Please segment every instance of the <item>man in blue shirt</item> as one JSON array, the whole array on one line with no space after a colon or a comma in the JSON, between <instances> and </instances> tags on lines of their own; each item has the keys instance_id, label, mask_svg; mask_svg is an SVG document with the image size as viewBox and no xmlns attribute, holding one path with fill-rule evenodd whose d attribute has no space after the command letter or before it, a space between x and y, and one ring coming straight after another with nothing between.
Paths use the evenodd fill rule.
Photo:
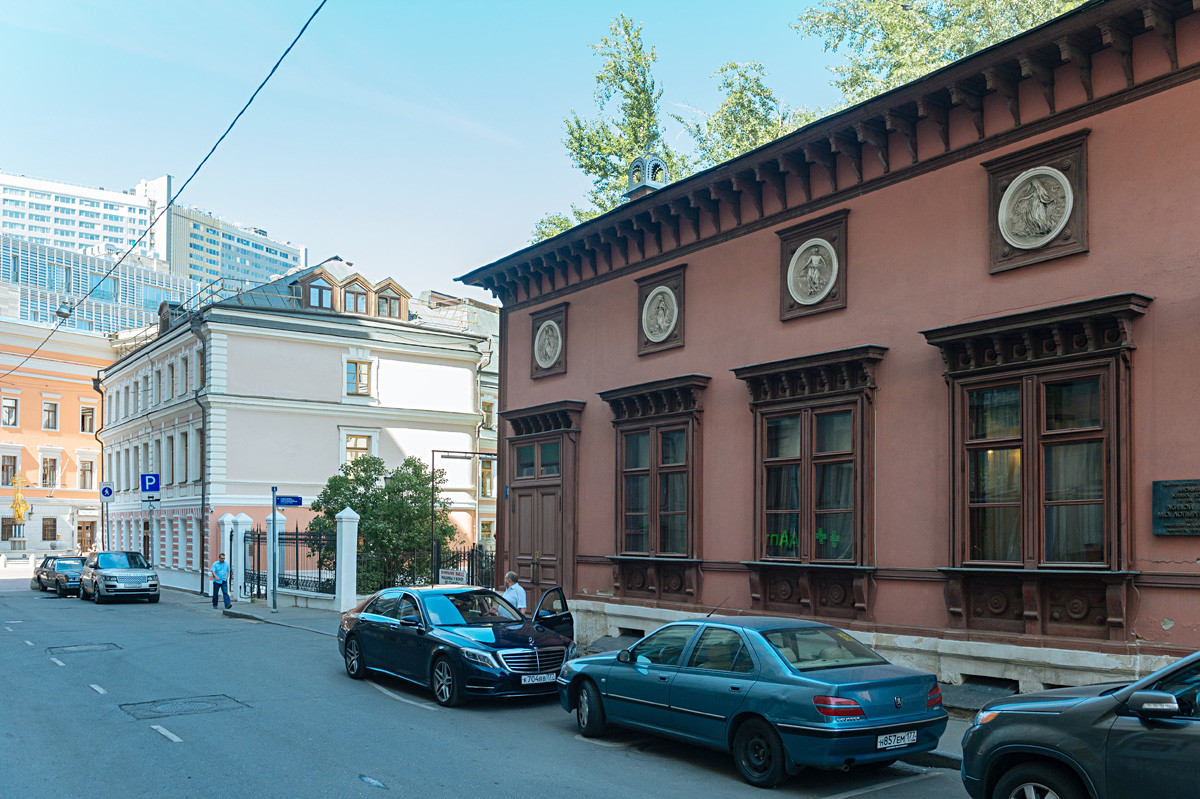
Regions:
<instances>
[{"instance_id":1,"label":"man in blue shirt","mask_svg":"<svg viewBox=\"0 0 1200 799\"><path fill-rule=\"evenodd\" d=\"M220 553L218 560L213 563L210 571L212 576L213 585L212 606L216 609L218 601L218 589L223 595L225 609L231 608L231 601L228 589L228 579L230 568L225 559L225 553Z\"/></svg>"}]
</instances>

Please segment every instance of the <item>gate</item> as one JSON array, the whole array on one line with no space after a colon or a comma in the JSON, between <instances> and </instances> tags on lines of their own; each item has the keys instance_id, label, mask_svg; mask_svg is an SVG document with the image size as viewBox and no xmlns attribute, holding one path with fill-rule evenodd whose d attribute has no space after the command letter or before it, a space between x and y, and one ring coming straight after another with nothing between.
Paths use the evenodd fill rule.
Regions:
<instances>
[{"instance_id":1,"label":"gate","mask_svg":"<svg viewBox=\"0 0 1200 799\"><path fill-rule=\"evenodd\" d=\"M244 534L245 555L244 560L244 578L242 582L240 594L243 598L265 599L267 586L267 536L264 530L252 530Z\"/></svg>"},{"instance_id":2,"label":"gate","mask_svg":"<svg viewBox=\"0 0 1200 799\"><path fill-rule=\"evenodd\" d=\"M336 587L336 536L335 532L303 531L297 528L292 531L278 530L277 570L278 574L277 589L283 589L333 595ZM259 599L268 597L269 533L262 528L245 533L245 569L241 592L242 597Z\"/></svg>"}]
</instances>

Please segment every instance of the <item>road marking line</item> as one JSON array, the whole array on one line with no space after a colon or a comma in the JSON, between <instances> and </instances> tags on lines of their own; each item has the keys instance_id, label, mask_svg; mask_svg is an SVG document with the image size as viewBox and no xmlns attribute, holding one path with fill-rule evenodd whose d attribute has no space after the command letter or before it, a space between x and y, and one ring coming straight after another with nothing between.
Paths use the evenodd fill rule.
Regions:
<instances>
[{"instance_id":1,"label":"road marking line","mask_svg":"<svg viewBox=\"0 0 1200 799\"><path fill-rule=\"evenodd\" d=\"M96 684L92 684L88 686L98 693L102 695L108 692L100 686Z\"/></svg>"},{"instance_id":2,"label":"road marking line","mask_svg":"<svg viewBox=\"0 0 1200 799\"><path fill-rule=\"evenodd\" d=\"M403 697L388 689L373 682L369 682L370 685L386 695L398 701L426 709L437 710L438 706L423 702L416 701Z\"/></svg>"},{"instance_id":3,"label":"road marking line","mask_svg":"<svg viewBox=\"0 0 1200 799\"><path fill-rule=\"evenodd\" d=\"M5 629L10 632L13 631L11 627L7 627L6 625Z\"/></svg>"},{"instance_id":4,"label":"road marking line","mask_svg":"<svg viewBox=\"0 0 1200 799\"><path fill-rule=\"evenodd\" d=\"M632 748L645 743L650 739L644 738L636 738L625 741L607 741L599 739L585 737L581 734L577 733L574 738L593 745L609 748Z\"/></svg>"},{"instance_id":5,"label":"road marking line","mask_svg":"<svg viewBox=\"0 0 1200 799\"><path fill-rule=\"evenodd\" d=\"M908 783L931 778L937 776L938 772L932 769L928 772L891 781L875 786L833 795L824 799L848 799L855 797L886 790L890 790L902 784Z\"/></svg>"},{"instance_id":6,"label":"road marking line","mask_svg":"<svg viewBox=\"0 0 1200 799\"><path fill-rule=\"evenodd\" d=\"M25 640L24 643L29 646L33 646L34 645L31 641L27 640Z\"/></svg>"},{"instance_id":7,"label":"road marking line","mask_svg":"<svg viewBox=\"0 0 1200 799\"><path fill-rule=\"evenodd\" d=\"M3 623L8 624L16 624L23 623L23 621L21 620L7 620Z\"/></svg>"},{"instance_id":8,"label":"road marking line","mask_svg":"<svg viewBox=\"0 0 1200 799\"><path fill-rule=\"evenodd\" d=\"M174 743L182 742L182 739L160 725L153 725L150 727Z\"/></svg>"},{"instance_id":9,"label":"road marking line","mask_svg":"<svg viewBox=\"0 0 1200 799\"><path fill-rule=\"evenodd\" d=\"M61 661L56 658L51 658L51 661L58 665L59 666L65 666L65 663Z\"/></svg>"}]
</instances>

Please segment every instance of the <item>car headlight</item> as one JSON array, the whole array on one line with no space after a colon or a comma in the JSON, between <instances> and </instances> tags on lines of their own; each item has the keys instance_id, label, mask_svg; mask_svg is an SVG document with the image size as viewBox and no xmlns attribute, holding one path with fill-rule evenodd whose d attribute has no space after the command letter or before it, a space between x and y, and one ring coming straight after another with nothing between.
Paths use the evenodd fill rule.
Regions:
<instances>
[{"instance_id":1,"label":"car headlight","mask_svg":"<svg viewBox=\"0 0 1200 799\"><path fill-rule=\"evenodd\" d=\"M577 647L574 641L571 641L568 645L566 651L566 660L570 660L574 659L578 656L578 652Z\"/></svg>"},{"instance_id":2,"label":"car headlight","mask_svg":"<svg viewBox=\"0 0 1200 799\"><path fill-rule=\"evenodd\" d=\"M973 726L981 726L993 720L1000 715L1000 711L992 710L981 710L975 715L973 722Z\"/></svg>"},{"instance_id":3,"label":"car headlight","mask_svg":"<svg viewBox=\"0 0 1200 799\"><path fill-rule=\"evenodd\" d=\"M463 649L461 652L464 659L470 662L489 668L499 668L493 656L489 653L484 651L469 649Z\"/></svg>"}]
</instances>

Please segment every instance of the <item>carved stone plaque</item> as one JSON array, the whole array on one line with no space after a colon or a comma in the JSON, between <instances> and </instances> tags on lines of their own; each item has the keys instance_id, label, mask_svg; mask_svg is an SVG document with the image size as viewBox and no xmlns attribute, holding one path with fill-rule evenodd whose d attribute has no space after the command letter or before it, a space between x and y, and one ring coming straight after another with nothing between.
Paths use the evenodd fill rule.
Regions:
<instances>
[{"instance_id":1,"label":"carved stone plaque","mask_svg":"<svg viewBox=\"0 0 1200 799\"><path fill-rule=\"evenodd\" d=\"M1170 481L1152 481L1152 505L1153 509L1152 528L1152 535L1200 535L1200 480L1174 480Z\"/></svg>"},{"instance_id":2,"label":"carved stone plaque","mask_svg":"<svg viewBox=\"0 0 1200 799\"><path fill-rule=\"evenodd\" d=\"M560 304L531 314L531 377L535 378L564 373L566 369L567 323L566 311L567 303Z\"/></svg>"},{"instance_id":3,"label":"carved stone plaque","mask_svg":"<svg viewBox=\"0 0 1200 799\"><path fill-rule=\"evenodd\" d=\"M999 230L1005 241L1017 248L1027 250L1037 249L1054 240L1065 229L1073 204L1073 192L1069 181L1063 173L1049 166L1040 166L1023 172L1009 185L1001 199L998 215Z\"/></svg>"},{"instance_id":4,"label":"carved stone plaque","mask_svg":"<svg viewBox=\"0 0 1200 799\"><path fill-rule=\"evenodd\" d=\"M784 320L846 307L846 246L848 211L844 210L777 232L781 242L780 291L780 319Z\"/></svg>"},{"instance_id":5,"label":"carved stone plaque","mask_svg":"<svg viewBox=\"0 0 1200 799\"><path fill-rule=\"evenodd\" d=\"M684 292L684 277L686 266L685 264L637 280L638 288L638 355L661 351L683 345L685 299Z\"/></svg>"},{"instance_id":6,"label":"carved stone plaque","mask_svg":"<svg viewBox=\"0 0 1200 799\"><path fill-rule=\"evenodd\" d=\"M643 335L650 341L658 343L667 338L674 329L678 319L679 306L678 301L673 291L668 286L658 286L650 292L642 306L641 320Z\"/></svg>"}]
</instances>

